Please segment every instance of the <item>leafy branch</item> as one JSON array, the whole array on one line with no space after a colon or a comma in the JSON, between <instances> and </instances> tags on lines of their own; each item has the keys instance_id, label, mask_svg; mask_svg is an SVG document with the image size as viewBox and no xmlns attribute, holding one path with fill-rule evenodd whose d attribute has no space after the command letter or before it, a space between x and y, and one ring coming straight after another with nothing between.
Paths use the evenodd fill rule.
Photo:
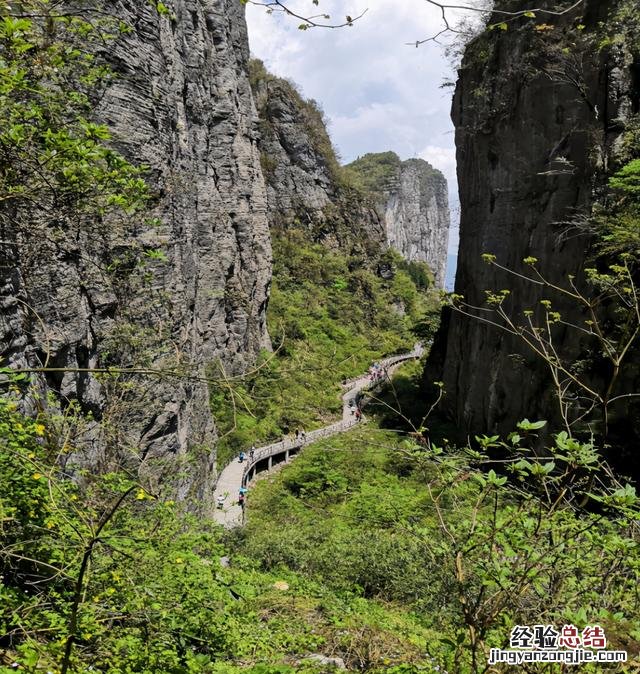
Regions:
<instances>
[{"instance_id":1,"label":"leafy branch","mask_svg":"<svg viewBox=\"0 0 640 674\"><path fill-rule=\"evenodd\" d=\"M407 45L416 47L429 42L437 42L441 36L449 34L466 34L466 31L459 28L451 17L450 12L454 10L476 13L487 17L494 16L500 20L487 26L489 30L499 29L507 30L510 23L522 18L534 19L538 16L560 17L571 12L583 4L584 0L578 0L569 7L562 10L555 10L538 7L525 10L512 11L492 8L488 6L475 6L467 4L458 4L443 2L436 0L424 0L429 4L439 9L441 14L442 29L432 36L406 43Z\"/></svg>"},{"instance_id":2,"label":"leafy branch","mask_svg":"<svg viewBox=\"0 0 640 674\"><path fill-rule=\"evenodd\" d=\"M499 270L548 292L557 294L576 304L579 311L587 316L582 324L567 319L555 309L550 299L541 299L537 311L532 308L523 310L523 320L513 316L506 308L510 290L485 291L487 307L468 304L461 295L450 296L450 304L455 311L486 324L496 327L522 340L527 347L547 364L554 386L562 420L569 434L573 426L587 418L596 406L602 410L603 430L605 438L608 432L610 406L615 401L640 395L632 393L614 396L614 391L623 367L640 333L640 300L634 276L633 261L629 255L623 254L617 264L612 262L604 272L591 267L585 270L591 294L579 289L573 276L568 277L566 287L551 281L538 270L536 258L528 257L524 261L531 271L527 273L521 273L500 264L492 254L483 254L484 261ZM610 373L604 386L601 390L587 377L576 370L575 364L561 354L555 342L554 333L556 328L572 330L594 341L599 348L599 354L610 363ZM615 306L621 317L613 331L606 323L610 306ZM570 415L578 407L577 416Z\"/></svg>"},{"instance_id":3,"label":"leafy branch","mask_svg":"<svg viewBox=\"0 0 640 674\"><path fill-rule=\"evenodd\" d=\"M585 0L577 0L570 6L564 9L549 9L541 7L514 11L492 8L484 3L480 5L452 3L435 0L424 0L430 5L437 8L441 15L442 28L432 36L406 43L408 45L417 47L428 42L437 42L441 36L449 34L466 34L465 30L461 29L451 15L451 11L460 11L478 14L488 17L493 16L500 20L487 26L489 30L497 29L508 30L508 24L521 18L527 18L534 19L538 16L545 17L559 17L569 13L581 6ZM367 13L368 9L355 16L347 14L343 20L331 21L331 15L326 13L310 14L292 8L291 4L283 0L240 0L244 5L249 4L265 8L268 13L278 12L303 22L297 27L301 30L307 30L311 28L328 28L333 29L352 26ZM320 0L311 0L317 8L320 4Z\"/></svg>"},{"instance_id":4,"label":"leafy branch","mask_svg":"<svg viewBox=\"0 0 640 674\"><path fill-rule=\"evenodd\" d=\"M328 28L333 29L353 26L354 23L360 19L367 13L368 9L366 9L356 16L346 15L344 21L332 22L326 23L331 20L331 15L324 13L309 15L292 10L289 4L279 0L266 0L264 3L257 0L240 0L244 5L249 4L266 8L268 13L278 12L303 22L297 27L301 30L307 30L311 28ZM311 0L315 6L319 6L320 0Z\"/></svg>"}]
</instances>

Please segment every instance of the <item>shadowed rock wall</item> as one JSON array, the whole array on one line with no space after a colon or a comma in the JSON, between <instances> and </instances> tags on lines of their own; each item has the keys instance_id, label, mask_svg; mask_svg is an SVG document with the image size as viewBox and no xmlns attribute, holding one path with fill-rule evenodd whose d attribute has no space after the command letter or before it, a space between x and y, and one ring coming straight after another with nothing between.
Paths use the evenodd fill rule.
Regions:
<instances>
[{"instance_id":1,"label":"shadowed rock wall","mask_svg":"<svg viewBox=\"0 0 640 674\"><path fill-rule=\"evenodd\" d=\"M471 305L483 305L486 290L510 289L511 293L504 307L515 317L547 296L538 287L482 262L482 253L495 254L499 263L516 271L527 272L522 260L529 255L538 258L540 271L553 282L564 284L571 273L582 283L581 271L591 246L586 235L566 236L567 221L578 214L588 214L602 186L616 143L632 112L639 110L633 75L631 46L622 43L598 49L600 25L619 4L613 0L587 0L584 5L563 16L509 23L508 31L488 31L468 45L459 76L451 114L455 123L461 211L460 248L455 289ZM426 370L425 383L443 379L447 391L443 405L462 432L508 432L522 418L550 417L557 408L544 362L515 338L477 320L454 313L446 314ZM569 359L582 352L572 332L566 332L557 340L557 349ZM574 303L554 296L554 306L568 320L583 321ZM532 2L510 2L508 10L530 9Z\"/></svg>"}]
</instances>

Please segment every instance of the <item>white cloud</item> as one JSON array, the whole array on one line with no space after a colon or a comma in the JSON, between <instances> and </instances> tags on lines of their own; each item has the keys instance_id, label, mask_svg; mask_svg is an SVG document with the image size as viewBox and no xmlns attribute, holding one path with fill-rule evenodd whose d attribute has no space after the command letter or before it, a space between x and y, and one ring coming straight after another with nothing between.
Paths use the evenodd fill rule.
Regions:
<instances>
[{"instance_id":1,"label":"white cloud","mask_svg":"<svg viewBox=\"0 0 640 674\"><path fill-rule=\"evenodd\" d=\"M440 146L428 145L420 152L419 156L440 169L450 181L455 179L456 161L456 157L455 148L448 146L444 147Z\"/></svg>"},{"instance_id":2,"label":"white cloud","mask_svg":"<svg viewBox=\"0 0 640 674\"><path fill-rule=\"evenodd\" d=\"M364 8L369 7L365 16L350 28L298 30L299 21L276 13L269 15L261 7L248 5L247 12L251 50L274 74L293 79L300 87L305 96L317 99L330 121L331 136L344 161L348 162L365 153L393 150L403 159L415 156L425 158L448 177L451 195L456 195L454 140L450 118L451 90L439 87L443 81L454 77L441 47L432 43L416 48L405 44L435 34L441 27L439 10L422 0L320 0L319 9L337 20L348 14L355 16ZM313 6L309 0L291 0L292 6L303 10Z\"/></svg>"}]
</instances>

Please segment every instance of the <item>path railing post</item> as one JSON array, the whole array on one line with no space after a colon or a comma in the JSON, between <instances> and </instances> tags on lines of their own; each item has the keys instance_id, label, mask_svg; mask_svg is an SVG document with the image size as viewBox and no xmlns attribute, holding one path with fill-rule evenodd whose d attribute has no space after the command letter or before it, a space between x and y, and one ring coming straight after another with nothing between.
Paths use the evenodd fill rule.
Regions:
<instances>
[{"instance_id":1,"label":"path railing post","mask_svg":"<svg viewBox=\"0 0 640 674\"><path fill-rule=\"evenodd\" d=\"M407 360L420 357L424 351L418 343L410 353L392 357L378 361L385 372L385 377L374 381L368 380L366 374L344 383L345 392L342 396L343 405L343 419L326 427L309 432L304 442L296 441L284 438L257 450L253 458L248 460L241 473L239 487L245 487L257 475L259 464L266 459L268 471L273 469L275 455L284 454L285 463L292 458L291 450L295 448L299 450L305 445L347 430L356 426L358 422L352 417L344 418L349 408L349 400L361 398L358 394L375 390L389 379L388 368ZM222 521L226 526L245 522L244 508L240 508L241 513L234 515L236 521L234 522L227 518L227 511L224 511L224 517ZM231 470L233 459L218 473L218 485L224 471ZM216 485L216 495L225 497L229 494L220 492ZM355 390L355 395L350 395Z\"/></svg>"}]
</instances>

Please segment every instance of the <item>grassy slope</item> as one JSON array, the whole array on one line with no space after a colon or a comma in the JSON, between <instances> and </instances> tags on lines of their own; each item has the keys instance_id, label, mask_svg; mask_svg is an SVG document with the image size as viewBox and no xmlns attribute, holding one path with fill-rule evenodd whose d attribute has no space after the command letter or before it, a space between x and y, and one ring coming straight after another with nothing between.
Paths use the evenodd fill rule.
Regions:
<instances>
[{"instance_id":1,"label":"grassy slope","mask_svg":"<svg viewBox=\"0 0 640 674\"><path fill-rule=\"evenodd\" d=\"M340 412L340 381L365 371L373 360L383 355L409 350L417 339L412 329L425 315L436 311L436 300L423 291L430 280L420 265L409 266L392 253L381 254L380 260L393 261L396 271L394 279L386 281L375 273L376 260L362 260L311 242L303 231L294 229L274 235L274 277L267 322L277 354L264 354L265 364L255 376L248 377L233 393L223 390L213 394L212 403L218 425L226 434L219 446L219 461L222 466L231 456L254 443L260 444L301 427L309 430L326 424Z\"/></svg>"},{"instance_id":2,"label":"grassy slope","mask_svg":"<svg viewBox=\"0 0 640 674\"><path fill-rule=\"evenodd\" d=\"M366 671L385 671L390 664L404 663L407 671L431 671L434 664L455 672L470 672L470 638L465 626L465 602L478 601L479 612L497 609L482 637L488 645L503 647L513 624L541 622L584 625L596 619L605 627L612 647L623 648L634 654L640 645L640 609L633 590L640 571L636 545L626 538L625 528L593 517L589 520L564 512L538 524L526 511L537 512L531 501L524 506L515 490L502 486L495 494L496 512L492 499L478 502L482 480L467 470L444 470L444 483L438 464L414 451L405 435L372 426L314 444L282 472L259 483L251 494L248 523L242 539L242 554L249 555L263 572L295 572L342 596L360 596L364 611L376 606L390 616L404 615L404 626L392 636L399 639L389 663L382 657L369 662ZM444 509L445 531L426 484L430 484ZM496 516L501 531L487 535ZM521 567L526 570L527 584L517 580ZM342 651L351 666L358 666L350 653ZM501 604L495 599L511 584ZM419 644L423 654L416 653L413 644ZM584 664L583 671L598 671ZM461 581L457 570L465 569Z\"/></svg>"}]
</instances>

